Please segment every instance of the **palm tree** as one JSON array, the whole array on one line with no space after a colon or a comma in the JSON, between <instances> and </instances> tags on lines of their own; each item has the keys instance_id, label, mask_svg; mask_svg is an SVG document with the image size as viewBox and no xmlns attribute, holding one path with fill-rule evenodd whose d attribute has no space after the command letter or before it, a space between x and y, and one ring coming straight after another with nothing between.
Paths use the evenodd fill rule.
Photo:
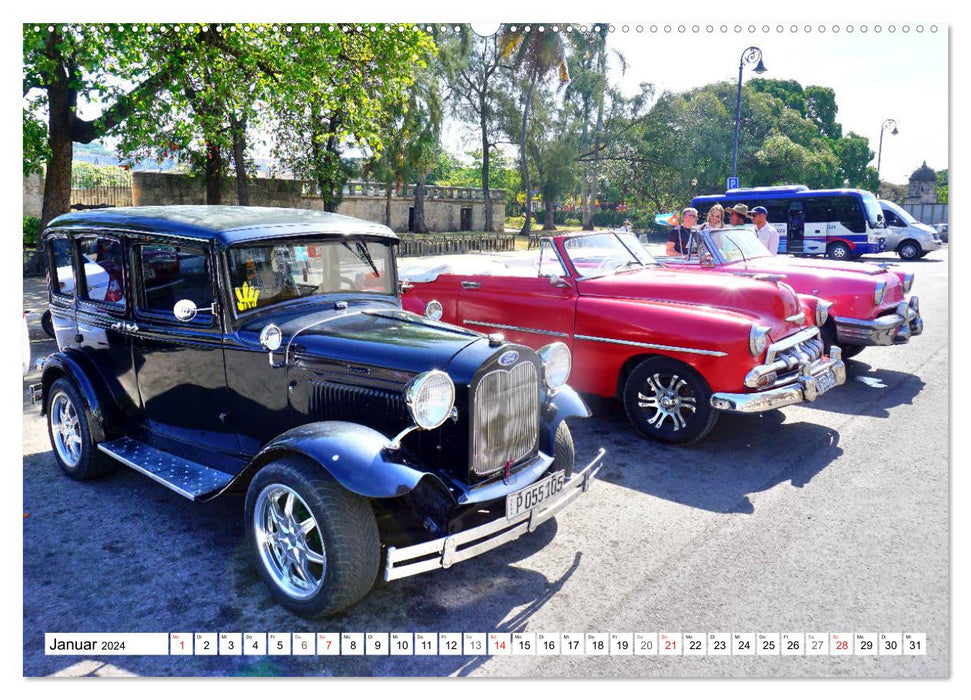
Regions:
<instances>
[{"instance_id":1,"label":"palm tree","mask_svg":"<svg viewBox=\"0 0 971 700\"><path fill-rule=\"evenodd\" d=\"M523 97L519 140L521 173L525 194L526 217L521 234L528 234L531 229L531 185L527 157L526 134L533 96L537 85L555 71L561 84L566 84L570 81L564 42L560 33L542 25L530 27L505 26L500 30L499 41L500 53L526 81Z\"/></svg>"}]
</instances>

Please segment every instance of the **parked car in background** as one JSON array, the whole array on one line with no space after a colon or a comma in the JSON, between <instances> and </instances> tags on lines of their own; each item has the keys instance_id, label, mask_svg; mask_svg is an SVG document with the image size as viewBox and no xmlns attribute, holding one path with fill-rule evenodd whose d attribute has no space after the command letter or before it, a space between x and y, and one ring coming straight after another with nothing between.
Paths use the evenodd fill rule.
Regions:
<instances>
[{"instance_id":1,"label":"parked car in background","mask_svg":"<svg viewBox=\"0 0 971 700\"><path fill-rule=\"evenodd\" d=\"M886 224L887 249L896 251L900 258L907 260L917 259L923 257L929 252L939 249L942 244L938 231L934 228L919 221L902 207L892 202L885 200L880 200Z\"/></svg>"},{"instance_id":2,"label":"parked car in background","mask_svg":"<svg viewBox=\"0 0 971 700\"><path fill-rule=\"evenodd\" d=\"M937 232L940 239L944 244L948 243L948 232L949 224L946 222L935 224L935 229Z\"/></svg>"},{"instance_id":3,"label":"parked car in background","mask_svg":"<svg viewBox=\"0 0 971 700\"><path fill-rule=\"evenodd\" d=\"M813 399L845 381L845 369L837 347L826 357L819 327L826 323L829 303L808 295L801 297L784 284L741 276L684 272L662 268L631 232L596 232L543 238L537 252L505 257L449 256L433 261L414 261L401 271L409 289L403 296L404 308L477 330L500 331L518 342L537 348L556 340L570 347L574 360L573 385L580 391L623 401L629 421L642 435L668 443L685 444L701 439L711 430L720 412L756 413Z\"/></svg>"},{"instance_id":4,"label":"parked car in background","mask_svg":"<svg viewBox=\"0 0 971 700\"><path fill-rule=\"evenodd\" d=\"M41 394L55 460L71 479L90 479L121 462L193 501L207 502L230 490L245 491L244 527L254 565L277 600L300 616L315 617L347 608L365 595L378 577L391 580L453 565L523 535L582 496L603 464L603 450L585 464L577 464L567 418L589 416L587 407L567 382L572 362L566 345L554 342L536 352L527 347L417 316L401 310L395 254L397 236L384 226L337 215L289 209L191 206L105 209L65 215L52 221L43 238L50 268L50 304L59 350L44 362Z\"/></svg>"},{"instance_id":5,"label":"parked car in background","mask_svg":"<svg viewBox=\"0 0 971 700\"><path fill-rule=\"evenodd\" d=\"M917 295L907 298L914 283L914 274L888 269L885 265L846 261L821 260L772 255L758 239L750 227L731 227L719 230L698 232L690 255L663 259L665 265L672 269L708 271L778 279L799 293L817 295L831 303L829 317L821 327L821 336L827 349L836 343L847 358L857 355L865 346L904 344L924 330Z\"/></svg>"}]
</instances>

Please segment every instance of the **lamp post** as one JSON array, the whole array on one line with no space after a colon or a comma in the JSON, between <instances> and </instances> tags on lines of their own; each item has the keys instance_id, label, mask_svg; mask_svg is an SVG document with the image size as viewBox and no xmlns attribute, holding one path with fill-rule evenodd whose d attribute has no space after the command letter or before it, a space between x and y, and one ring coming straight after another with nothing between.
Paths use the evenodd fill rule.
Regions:
<instances>
[{"instance_id":1,"label":"lamp post","mask_svg":"<svg viewBox=\"0 0 971 700\"><path fill-rule=\"evenodd\" d=\"M886 130L892 129L891 135L898 135L897 122L893 119L886 119L882 124L880 135L878 153L878 160L877 173L878 177L877 190L879 194L880 179L879 175L880 175L882 152L883 135Z\"/></svg>"},{"instance_id":2,"label":"lamp post","mask_svg":"<svg viewBox=\"0 0 971 700\"><path fill-rule=\"evenodd\" d=\"M737 96L733 151L732 160L732 177L735 178L737 174L736 169L739 132L741 99L742 79L743 68L747 64L758 63L753 70L757 74L761 74L767 71L762 60L762 53L760 48L752 46L745 49L741 55L739 67L739 72Z\"/></svg>"}]
</instances>

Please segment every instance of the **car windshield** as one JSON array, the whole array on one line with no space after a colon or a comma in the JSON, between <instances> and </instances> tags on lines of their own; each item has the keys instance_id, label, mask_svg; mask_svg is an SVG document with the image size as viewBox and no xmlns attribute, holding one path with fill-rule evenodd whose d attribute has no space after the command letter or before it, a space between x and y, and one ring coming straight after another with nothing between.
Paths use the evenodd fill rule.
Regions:
<instances>
[{"instance_id":1,"label":"car windshield","mask_svg":"<svg viewBox=\"0 0 971 700\"><path fill-rule=\"evenodd\" d=\"M727 262L770 256L770 252L758 238L756 233L753 229L746 227L724 229L716 229L709 232L710 239L722 258Z\"/></svg>"},{"instance_id":2,"label":"car windshield","mask_svg":"<svg viewBox=\"0 0 971 700\"><path fill-rule=\"evenodd\" d=\"M384 241L352 237L307 239L289 241L255 242L232 247L229 252L229 271L237 313L262 308L289 300L327 294L352 292L387 295L395 295L392 277L393 263L391 245Z\"/></svg>"},{"instance_id":3,"label":"car windshield","mask_svg":"<svg viewBox=\"0 0 971 700\"><path fill-rule=\"evenodd\" d=\"M609 274L627 269L635 269L657 264L655 259L647 252L634 233L611 233L606 233L570 238L565 241L564 248L578 274L583 277L593 277Z\"/></svg>"},{"instance_id":4,"label":"car windshield","mask_svg":"<svg viewBox=\"0 0 971 700\"><path fill-rule=\"evenodd\" d=\"M909 225L912 225L919 222L911 214L901 207L892 202L886 201L881 201L882 207L892 212Z\"/></svg>"},{"instance_id":5,"label":"car windshield","mask_svg":"<svg viewBox=\"0 0 971 700\"><path fill-rule=\"evenodd\" d=\"M884 227L883 216L883 211L877 198L871 193L867 192L862 192L861 197L869 224L871 228L877 228Z\"/></svg>"}]
</instances>

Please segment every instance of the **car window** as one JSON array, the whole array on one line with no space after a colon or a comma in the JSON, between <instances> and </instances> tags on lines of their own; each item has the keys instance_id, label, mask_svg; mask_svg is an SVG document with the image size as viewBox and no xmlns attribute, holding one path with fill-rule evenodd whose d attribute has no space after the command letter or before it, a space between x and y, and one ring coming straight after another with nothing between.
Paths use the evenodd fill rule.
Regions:
<instances>
[{"instance_id":1,"label":"car window","mask_svg":"<svg viewBox=\"0 0 971 700\"><path fill-rule=\"evenodd\" d=\"M146 310L171 314L177 302L183 299L188 299L194 302L199 309L212 305L212 293L209 261L205 250L199 247L175 245L139 245L137 251L143 286L143 297L140 305Z\"/></svg>"},{"instance_id":2,"label":"car window","mask_svg":"<svg viewBox=\"0 0 971 700\"><path fill-rule=\"evenodd\" d=\"M292 241L251 243L232 247L229 252L230 276L236 312L243 312L294 299L334 293L367 293L394 296L395 290L392 282L393 254L390 243L360 238L330 238L309 238Z\"/></svg>"},{"instance_id":3,"label":"car window","mask_svg":"<svg viewBox=\"0 0 971 700\"><path fill-rule=\"evenodd\" d=\"M554 275L561 277L568 276L556 253L551 241L543 239L540 245L540 255L538 263L538 276L544 276L548 277Z\"/></svg>"},{"instance_id":4,"label":"car window","mask_svg":"<svg viewBox=\"0 0 971 700\"><path fill-rule=\"evenodd\" d=\"M80 259L82 264L84 284L81 288L85 299L124 307L125 301L122 246L118 240L106 237L82 238L79 244Z\"/></svg>"},{"instance_id":5,"label":"car window","mask_svg":"<svg viewBox=\"0 0 971 700\"><path fill-rule=\"evenodd\" d=\"M68 296L73 295L75 287L73 264L70 239L65 238L53 238L50 242L50 248L51 262L50 266L51 286L54 293Z\"/></svg>"}]
</instances>

